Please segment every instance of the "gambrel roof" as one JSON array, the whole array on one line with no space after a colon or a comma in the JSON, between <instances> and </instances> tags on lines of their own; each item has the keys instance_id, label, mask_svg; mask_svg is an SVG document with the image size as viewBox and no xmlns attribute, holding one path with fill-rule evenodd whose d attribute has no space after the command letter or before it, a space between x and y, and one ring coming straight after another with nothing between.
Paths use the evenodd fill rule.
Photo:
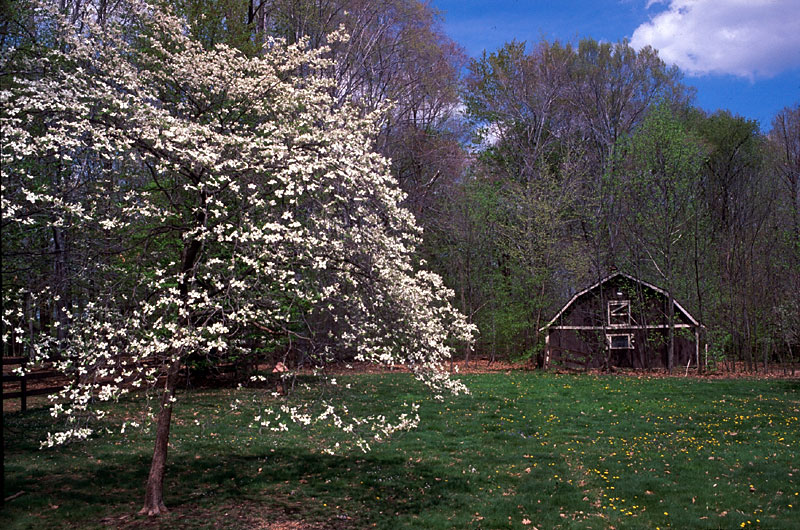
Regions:
<instances>
[{"instance_id":1,"label":"gambrel roof","mask_svg":"<svg viewBox=\"0 0 800 530\"><path fill-rule=\"evenodd\" d=\"M574 303L581 297L597 288L603 284L616 278L621 277L640 284L668 298L668 292L650 283L621 272L616 272L609 275L583 290L575 294L557 314L544 326L538 331L543 331L552 326L570 307ZM679 302L673 300L675 306L684 317L695 326L700 327L701 325Z\"/></svg>"}]
</instances>

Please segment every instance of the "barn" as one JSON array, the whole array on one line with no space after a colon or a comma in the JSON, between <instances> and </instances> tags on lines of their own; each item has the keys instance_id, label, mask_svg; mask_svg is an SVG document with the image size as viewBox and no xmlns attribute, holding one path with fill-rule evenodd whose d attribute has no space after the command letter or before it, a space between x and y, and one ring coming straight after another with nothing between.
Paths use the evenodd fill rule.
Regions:
<instances>
[{"instance_id":1,"label":"barn","mask_svg":"<svg viewBox=\"0 0 800 530\"><path fill-rule=\"evenodd\" d=\"M651 369L668 367L669 297L666 290L622 272L615 272L574 295L549 323L539 330L545 334L544 368L582 369L599 368L604 366ZM699 332L702 325L678 302L674 300L675 366L697 366L699 359Z\"/></svg>"}]
</instances>

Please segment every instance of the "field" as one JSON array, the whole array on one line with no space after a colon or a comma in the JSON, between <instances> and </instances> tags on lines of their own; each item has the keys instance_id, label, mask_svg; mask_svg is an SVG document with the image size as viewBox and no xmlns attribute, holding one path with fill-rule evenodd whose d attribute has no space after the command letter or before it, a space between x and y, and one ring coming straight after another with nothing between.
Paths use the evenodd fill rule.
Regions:
<instances>
[{"instance_id":1,"label":"field","mask_svg":"<svg viewBox=\"0 0 800 530\"><path fill-rule=\"evenodd\" d=\"M121 434L108 434L63 448L38 450L38 442L47 431L50 419L45 409L5 415L5 496L25 492L7 503L0 516L1 528L103 527L226 528L624 528L796 528L800 517L800 380L728 380L544 374L513 372L463 376L473 393L435 403L408 374L367 374L340 379L340 386L353 382L353 390L342 390L353 409L390 410L402 402L423 401L421 426L365 453L355 450L331 457L320 450L337 435L325 429L262 435L248 425L255 413L248 405L255 394L269 395L263 389L207 390L182 393L176 408L165 489L170 514L156 522L138 516L152 448L152 435L136 430ZM131 413L140 404L131 400L110 408L112 420ZM233 399L241 400L238 411L228 406Z\"/></svg>"}]
</instances>

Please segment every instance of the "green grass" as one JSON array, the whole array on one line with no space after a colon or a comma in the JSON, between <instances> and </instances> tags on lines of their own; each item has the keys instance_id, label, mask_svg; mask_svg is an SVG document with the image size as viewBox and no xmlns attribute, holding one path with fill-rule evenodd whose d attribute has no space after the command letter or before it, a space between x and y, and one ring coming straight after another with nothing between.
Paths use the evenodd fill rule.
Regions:
<instances>
[{"instance_id":1,"label":"green grass","mask_svg":"<svg viewBox=\"0 0 800 530\"><path fill-rule=\"evenodd\" d=\"M738 379L709 381L675 378L637 378L514 373L464 376L473 394L422 405L422 426L364 454L356 449L334 457L320 452L321 442L337 437L324 429L301 432L259 434L247 426L255 413L244 407L232 413L228 405L235 397L248 404L257 390L219 390L184 393L176 406L165 491L170 514L156 523L134 515L141 503L152 447L152 436L141 432L100 436L84 443L56 449L38 450L38 441L48 429L50 418L44 410L6 415L6 497L24 489L25 494L8 503L0 516L1 528L121 526L208 527L248 528L273 521L301 521L319 528L622 528L796 528L800 517L800 381ZM354 409L391 410L407 400L427 400L423 387L405 374L355 376L339 382L354 382L348 398ZM130 401L113 407L117 415L127 414L138 405Z\"/></svg>"}]
</instances>

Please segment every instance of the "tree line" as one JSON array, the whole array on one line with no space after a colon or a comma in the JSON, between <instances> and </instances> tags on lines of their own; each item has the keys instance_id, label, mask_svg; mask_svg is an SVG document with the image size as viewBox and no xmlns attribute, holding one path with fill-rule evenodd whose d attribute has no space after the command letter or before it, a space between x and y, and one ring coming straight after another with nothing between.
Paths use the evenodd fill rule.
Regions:
<instances>
[{"instance_id":1,"label":"tree line","mask_svg":"<svg viewBox=\"0 0 800 530\"><path fill-rule=\"evenodd\" d=\"M692 106L693 94L676 68L667 66L653 49L634 50L627 42L512 42L472 60L442 30L440 12L417 0L177 0L163 3L185 22L191 38L209 53L223 44L245 57L258 58L275 38L308 51L324 49L325 63L286 68L282 78L310 79L324 71L330 104L378 120L369 142L391 161L390 171L404 193L401 203L423 229L413 259L438 273L454 294L453 303L478 330L475 347L458 346L459 356L538 361L544 339L538 330L579 287L595 282L616 268L663 286L703 322L711 360L721 363L745 362L749 369L775 361L791 362L798 357L800 270L800 108L796 104L779 112L771 124L760 124L725 111L710 114ZM199 254L214 260L203 245L181 247L181 230L212 215L202 189L187 197L183 181L156 179L163 162L123 160L111 153L104 157L62 156L24 161L73 215L117 209L120 221L86 229L86 223L55 222L52 213L42 208L23 225L8 224L16 185L4 175L3 296L9 317L4 321L5 354L28 354L35 337L47 336L59 351L70 338L70 307L83 307L99 298L123 312L131 308L143 262L156 269L190 267ZM266 331L253 326L241 332L250 351L300 364L336 346L328 337L342 332L333 319L313 310L320 299L295 300L283 300L288 317L281 326ZM1 34L3 90L10 92L27 59L62 46L31 3L13 0L4 9ZM127 24L129 42L155 62L166 57L142 36L143 29L118 2L65 0L55 3L79 34L94 25ZM200 122L229 112L209 87L201 100L177 83L165 84L154 97L186 111L189 101ZM147 215L167 215L161 225L149 220L134 228L122 221L131 214L126 191L136 179L149 194L162 193L168 202ZM245 222L244 203L232 200L219 206L230 217ZM114 174L115 182L87 190L93 174ZM30 134L47 135L48 123L31 117ZM73 130L76 150L88 143L86 130ZM266 88L254 87L250 99L270 98ZM12 115L13 99L4 99L3 119ZM244 150L237 155L246 160L257 155ZM270 297L284 288L276 279Z\"/></svg>"},{"instance_id":2,"label":"tree line","mask_svg":"<svg viewBox=\"0 0 800 530\"><path fill-rule=\"evenodd\" d=\"M616 268L663 287L701 320L712 366L733 367L741 361L749 371L776 361L792 367L797 356L800 309L800 236L797 223L800 164L800 106L786 107L776 115L768 132L763 134L758 123L723 110L710 114L692 106L692 90L682 84L678 69L667 67L650 47L637 51L624 42L602 44L588 38L576 45L542 41L532 46L514 42L470 62L463 88L468 117L478 140L467 172L447 201L450 212L439 232L443 237L428 247L460 296L462 311L478 324L482 349L494 355L541 360L542 336L537 331L579 287L594 283Z\"/></svg>"}]
</instances>

